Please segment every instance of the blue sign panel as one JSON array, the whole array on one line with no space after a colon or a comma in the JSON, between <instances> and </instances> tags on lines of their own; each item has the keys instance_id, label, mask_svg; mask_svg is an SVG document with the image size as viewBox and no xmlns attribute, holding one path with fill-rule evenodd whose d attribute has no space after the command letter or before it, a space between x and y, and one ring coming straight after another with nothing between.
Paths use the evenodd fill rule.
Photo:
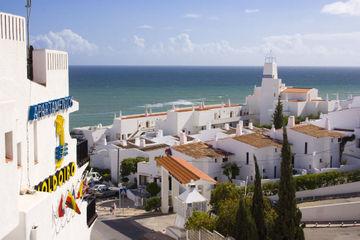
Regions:
<instances>
[{"instance_id":1,"label":"blue sign panel","mask_svg":"<svg viewBox=\"0 0 360 240\"><path fill-rule=\"evenodd\" d=\"M58 99L30 106L29 113L29 121L36 120L43 117L69 108L73 105L73 101L71 96L70 96Z\"/></svg>"}]
</instances>

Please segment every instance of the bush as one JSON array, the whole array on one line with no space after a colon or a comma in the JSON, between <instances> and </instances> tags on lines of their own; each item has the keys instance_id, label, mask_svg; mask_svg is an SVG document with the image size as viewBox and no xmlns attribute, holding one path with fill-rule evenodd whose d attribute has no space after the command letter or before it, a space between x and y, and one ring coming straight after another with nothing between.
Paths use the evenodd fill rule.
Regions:
<instances>
[{"instance_id":1,"label":"bush","mask_svg":"<svg viewBox=\"0 0 360 240\"><path fill-rule=\"evenodd\" d=\"M121 175L122 177L126 177L137 172L137 163L139 162L148 161L148 159L143 157L137 157L135 158L130 158L124 159L121 163L121 171L120 169Z\"/></svg>"},{"instance_id":2,"label":"bush","mask_svg":"<svg viewBox=\"0 0 360 240\"><path fill-rule=\"evenodd\" d=\"M356 170L349 172L341 172L333 171L321 173L308 174L300 176L294 177L296 187L296 191L311 190L319 188L332 186L359 181L360 181L360 170ZM276 195L278 192L278 182L270 182L262 185L263 191L266 196ZM247 192L253 192L253 185L249 185L247 188ZM242 187L242 191L244 191L244 187Z\"/></svg>"},{"instance_id":3,"label":"bush","mask_svg":"<svg viewBox=\"0 0 360 240\"><path fill-rule=\"evenodd\" d=\"M188 219L185 225L185 229L190 230L199 230L203 228L204 228L210 231L213 231L215 228L216 219L208 214L209 213L203 212L195 211Z\"/></svg>"},{"instance_id":4,"label":"bush","mask_svg":"<svg viewBox=\"0 0 360 240\"><path fill-rule=\"evenodd\" d=\"M161 205L161 201L160 197L151 197L146 200L145 205L144 207L146 211L158 210L159 209Z\"/></svg>"},{"instance_id":5,"label":"bush","mask_svg":"<svg viewBox=\"0 0 360 240\"><path fill-rule=\"evenodd\" d=\"M146 190L152 197L157 195L161 190L161 189L156 182L151 182L153 183L149 183L146 187Z\"/></svg>"}]
</instances>

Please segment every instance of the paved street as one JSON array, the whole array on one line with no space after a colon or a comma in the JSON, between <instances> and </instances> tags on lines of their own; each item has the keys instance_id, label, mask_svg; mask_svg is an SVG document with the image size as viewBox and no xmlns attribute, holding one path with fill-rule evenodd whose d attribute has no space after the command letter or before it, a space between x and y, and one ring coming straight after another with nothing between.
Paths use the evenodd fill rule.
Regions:
<instances>
[{"instance_id":1,"label":"paved street","mask_svg":"<svg viewBox=\"0 0 360 240\"><path fill-rule=\"evenodd\" d=\"M308 240L360 240L360 227L348 227L344 228L305 228L305 239Z\"/></svg>"},{"instance_id":2,"label":"paved street","mask_svg":"<svg viewBox=\"0 0 360 240\"><path fill-rule=\"evenodd\" d=\"M117 209L114 215L110 214L109 206L113 206L113 202L118 203L117 201L104 201L98 204L97 209L99 217L94 224L91 235L91 240L128 240L132 239L147 240L171 240L171 238L161 232L166 228L166 227L173 224L175 219L173 215L162 215L158 213L153 213L149 214L142 210L131 207L131 201L127 200L121 205L123 206L130 207L123 210Z\"/></svg>"}]
</instances>

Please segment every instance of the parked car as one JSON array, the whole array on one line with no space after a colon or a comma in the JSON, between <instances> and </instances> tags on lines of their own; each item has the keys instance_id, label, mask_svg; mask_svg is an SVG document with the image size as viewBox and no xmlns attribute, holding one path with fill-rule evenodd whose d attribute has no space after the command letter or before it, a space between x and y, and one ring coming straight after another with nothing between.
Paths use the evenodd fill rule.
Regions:
<instances>
[{"instance_id":1,"label":"parked car","mask_svg":"<svg viewBox=\"0 0 360 240\"><path fill-rule=\"evenodd\" d=\"M109 187L103 187L99 189L100 190L95 191L94 195L98 198L103 198L114 197L118 196L119 192L119 190L115 188Z\"/></svg>"}]
</instances>

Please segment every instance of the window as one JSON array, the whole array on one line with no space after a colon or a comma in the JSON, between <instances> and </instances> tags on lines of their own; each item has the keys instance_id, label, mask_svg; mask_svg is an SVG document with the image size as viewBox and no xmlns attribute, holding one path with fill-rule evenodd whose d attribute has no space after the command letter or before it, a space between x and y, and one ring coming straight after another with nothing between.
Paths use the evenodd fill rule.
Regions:
<instances>
[{"instance_id":1,"label":"window","mask_svg":"<svg viewBox=\"0 0 360 240\"><path fill-rule=\"evenodd\" d=\"M319 162L322 163L322 158L321 159L320 157Z\"/></svg>"},{"instance_id":2,"label":"window","mask_svg":"<svg viewBox=\"0 0 360 240\"><path fill-rule=\"evenodd\" d=\"M216 177L214 177L214 180L217 181L219 179Z\"/></svg>"},{"instance_id":3,"label":"window","mask_svg":"<svg viewBox=\"0 0 360 240\"><path fill-rule=\"evenodd\" d=\"M335 142L334 141L333 137L331 140L331 143Z\"/></svg>"},{"instance_id":4,"label":"window","mask_svg":"<svg viewBox=\"0 0 360 240\"><path fill-rule=\"evenodd\" d=\"M169 191L173 190L172 189L172 178L173 177L169 176L168 177L169 181L168 179L169 187Z\"/></svg>"},{"instance_id":5,"label":"window","mask_svg":"<svg viewBox=\"0 0 360 240\"><path fill-rule=\"evenodd\" d=\"M266 173L266 169L265 168L261 171L264 173Z\"/></svg>"},{"instance_id":6,"label":"window","mask_svg":"<svg viewBox=\"0 0 360 240\"><path fill-rule=\"evenodd\" d=\"M313 168L312 167L311 163L310 165L309 163L309 169Z\"/></svg>"},{"instance_id":7,"label":"window","mask_svg":"<svg viewBox=\"0 0 360 240\"><path fill-rule=\"evenodd\" d=\"M228 160L228 158L226 156L224 159L223 157L223 162L227 162Z\"/></svg>"},{"instance_id":8,"label":"window","mask_svg":"<svg viewBox=\"0 0 360 240\"><path fill-rule=\"evenodd\" d=\"M230 118L234 117L233 116L233 111L230 111Z\"/></svg>"},{"instance_id":9,"label":"window","mask_svg":"<svg viewBox=\"0 0 360 240\"><path fill-rule=\"evenodd\" d=\"M357 142L357 148L360 148L360 139L358 139Z\"/></svg>"},{"instance_id":10,"label":"window","mask_svg":"<svg viewBox=\"0 0 360 240\"><path fill-rule=\"evenodd\" d=\"M308 143L306 141L305 144L304 154L307 154L308 152Z\"/></svg>"},{"instance_id":11,"label":"window","mask_svg":"<svg viewBox=\"0 0 360 240\"><path fill-rule=\"evenodd\" d=\"M149 128L150 126L150 122L148 120L146 123L146 128Z\"/></svg>"},{"instance_id":12,"label":"window","mask_svg":"<svg viewBox=\"0 0 360 240\"><path fill-rule=\"evenodd\" d=\"M338 138L338 142L340 143L341 142L341 138Z\"/></svg>"},{"instance_id":13,"label":"window","mask_svg":"<svg viewBox=\"0 0 360 240\"><path fill-rule=\"evenodd\" d=\"M292 155L292 166L294 166L294 157L296 156Z\"/></svg>"},{"instance_id":14,"label":"window","mask_svg":"<svg viewBox=\"0 0 360 240\"><path fill-rule=\"evenodd\" d=\"M253 181L253 176L250 176L250 180Z\"/></svg>"},{"instance_id":15,"label":"window","mask_svg":"<svg viewBox=\"0 0 360 240\"><path fill-rule=\"evenodd\" d=\"M276 154L278 151L278 149L276 148L274 150Z\"/></svg>"},{"instance_id":16,"label":"window","mask_svg":"<svg viewBox=\"0 0 360 240\"><path fill-rule=\"evenodd\" d=\"M333 164L333 158L334 157L330 156L330 168L332 168Z\"/></svg>"},{"instance_id":17,"label":"window","mask_svg":"<svg viewBox=\"0 0 360 240\"><path fill-rule=\"evenodd\" d=\"M21 155L21 147L22 149L21 145L21 141L20 143L17 143L17 166L20 167L22 165L21 160L22 156Z\"/></svg>"},{"instance_id":18,"label":"window","mask_svg":"<svg viewBox=\"0 0 360 240\"><path fill-rule=\"evenodd\" d=\"M277 168L278 167L274 166L274 178L278 177L277 176Z\"/></svg>"},{"instance_id":19,"label":"window","mask_svg":"<svg viewBox=\"0 0 360 240\"><path fill-rule=\"evenodd\" d=\"M246 165L250 164L249 163L249 152L247 152L246 155Z\"/></svg>"},{"instance_id":20,"label":"window","mask_svg":"<svg viewBox=\"0 0 360 240\"><path fill-rule=\"evenodd\" d=\"M214 159L215 163L217 163L217 159L216 158Z\"/></svg>"},{"instance_id":21,"label":"window","mask_svg":"<svg viewBox=\"0 0 360 240\"><path fill-rule=\"evenodd\" d=\"M13 159L13 134L12 132L9 132L5 133L5 154L6 162L12 161Z\"/></svg>"}]
</instances>

